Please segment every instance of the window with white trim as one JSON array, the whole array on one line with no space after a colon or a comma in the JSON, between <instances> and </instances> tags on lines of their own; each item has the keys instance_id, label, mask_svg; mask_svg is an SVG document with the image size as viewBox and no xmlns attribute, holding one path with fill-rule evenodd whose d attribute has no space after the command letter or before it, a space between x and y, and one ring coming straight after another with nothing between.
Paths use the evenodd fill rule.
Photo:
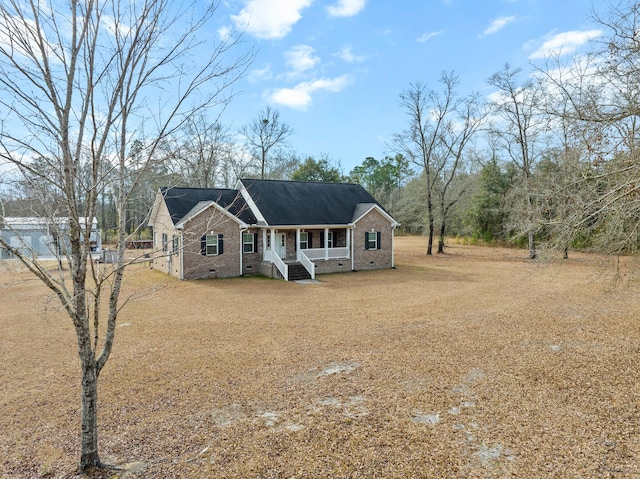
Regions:
<instances>
[{"instance_id":1,"label":"window with white trim","mask_svg":"<svg viewBox=\"0 0 640 479\"><path fill-rule=\"evenodd\" d=\"M333 248L334 246L334 233L331 231L329 231L328 234L327 243L327 247L329 248Z\"/></svg>"},{"instance_id":2,"label":"window with white trim","mask_svg":"<svg viewBox=\"0 0 640 479\"><path fill-rule=\"evenodd\" d=\"M308 247L309 241L308 243L309 233L307 232L301 232L300 235L300 249L308 249Z\"/></svg>"},{"instance_id":3,"label":"window with white trim","mask_svg":"<svg viewBox=\"0 0 640 479\"><path fill-rule=\"evenodd\" d=\"M255 243L256 235L252 233L243 233L243 253L251 253L255 252Z\"/></svg>"},{"instance_id":4,"label":"window with white trim","mask_svg":"<svg viewBox=\"0 0 640 479\"><path fill-rule=\"evenodd\" d=\"M370 250L375 250L379 249L380 232L372 231L370 232L365 232L365 249Z\"/></svg>"},{"instance_id":5,"label":"window with white trim","mask_svg":"<svg viewBox=\"0 0 640 479\"><path fill-rule=\"evenodd\" d=\"M215 234L206 235L206 256L213 256L219 254L219 235Z\"/></svg>"}]
</instances>

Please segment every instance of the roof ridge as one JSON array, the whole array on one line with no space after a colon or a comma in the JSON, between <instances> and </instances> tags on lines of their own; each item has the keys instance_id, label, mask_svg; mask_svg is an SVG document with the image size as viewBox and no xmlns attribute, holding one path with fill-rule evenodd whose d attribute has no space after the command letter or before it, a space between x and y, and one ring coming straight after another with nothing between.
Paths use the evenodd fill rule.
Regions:
<instances>
[{"instance_id":1,"label":"roof ridge","mask_svg":"<svg viewBox=\"0 0 640 479\"><path fill-rule=\"evenodd\" d=\"M173 186L171 187L165 186L159 188L164 191L169 190L175 189L194 190L209 190L214 191L212 190L219 191L238 191L237 189L233 188L220 188L216 187L212 188L206 187L193 187Z\"/></svg>"},{"instance_id":2,"label":"roof ridge","mask_svg":"<svg viewBox=\"0 0 640 479\"><path fill-rule=\"evenodd\" d=\"M271 182L289 183L310 184L320 184L343 185L354 185L363 186L358 183L352 182L344 182L322 181L300 180L272 179L246 178L240 178L239 181L242 182L246 181Z\"/></svg>"}]
</instances>

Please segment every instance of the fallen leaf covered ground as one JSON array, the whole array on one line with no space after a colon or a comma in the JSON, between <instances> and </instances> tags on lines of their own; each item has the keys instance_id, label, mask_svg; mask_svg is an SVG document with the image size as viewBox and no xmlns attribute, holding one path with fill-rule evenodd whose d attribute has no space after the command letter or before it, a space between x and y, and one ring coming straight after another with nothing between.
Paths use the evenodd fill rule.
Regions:
<instances>
[{"instance_id":1,"label":"fallen leaf covered ground","mask_svg":"<svg viewBox=\"0 0 640 479\"><path fill-rule=\"evenodd\" d=\"M101 458L127 467L124 471L93 472L92 477L125 478L407 478L434 477L639 478L640 470L640 289L633 281L631 259L609 264L587 254L572 255L569 260L529 261L522 250L452 244L445 255L426 256L424 238L397 237L395 270L320 275L318 284L301 284L258 278L181 282L140 264L129 271L124 295L134 295L120 315L114 351L99 380L99 421ZM73 327L51 292L10 261L0 266L0 477L75 477L79 438L79 371Z\"/></svg>"}]
</instances>

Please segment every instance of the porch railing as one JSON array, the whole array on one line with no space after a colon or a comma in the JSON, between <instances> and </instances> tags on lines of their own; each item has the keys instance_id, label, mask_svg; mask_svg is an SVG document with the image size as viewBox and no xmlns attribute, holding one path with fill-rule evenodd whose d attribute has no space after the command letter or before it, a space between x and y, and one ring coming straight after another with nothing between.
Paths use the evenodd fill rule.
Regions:
<instances>
[{"instance_id":1,"label":"porch railing","mask_svg":"<svg viewBox=\"0 0 640 479\"><path fill-rule=\"evenodd\" d=\"M313 263L303 251L298 251L297 258L297 259L305 268L309 273L311 275L311 279L315 279L315 266Z\"/></svg>"},{"instance_id":2,"label":"porch railing","mask_svg":"<svg viewBox=\"0 0 640 479\"><path fill-rule=\"evenodd\" d=\"M311 260L332 259L349 258L349 248L345 247L341 247L339 248L327 248L329 249L322 248L304 249L304 254Z\"/></svg>"},{"instance_id":3,"label":"porch railing","mask_svg":"<svg viewBox=\"0 0 640 479\"><path fill-rule=\"evenodd\" d=\"M282 275L284 280L288 282L288 266L277 253L273 250L268 250L265 252L264 259L273 263L274 263Z\"/></svg>"}]
</instances>

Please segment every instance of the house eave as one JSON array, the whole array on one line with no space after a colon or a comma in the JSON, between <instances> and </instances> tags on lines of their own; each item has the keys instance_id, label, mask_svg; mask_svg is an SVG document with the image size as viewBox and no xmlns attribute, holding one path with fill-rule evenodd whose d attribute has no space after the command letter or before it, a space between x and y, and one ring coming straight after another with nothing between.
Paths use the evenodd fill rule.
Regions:
<instances>
[{"instance_id":1,"label":"house eave","mask_svg":"<svg viewBox=\"0 0 640 479\"><path fill-rule=\"evenodd\" d=\"M258 224L254 226L264 229L294 230L301 229L312 229L316 230L330 228L328 229L352 228L352 223L346 224L316 224L280 225L264 225Z\"/></svg>"}]
</instances>

